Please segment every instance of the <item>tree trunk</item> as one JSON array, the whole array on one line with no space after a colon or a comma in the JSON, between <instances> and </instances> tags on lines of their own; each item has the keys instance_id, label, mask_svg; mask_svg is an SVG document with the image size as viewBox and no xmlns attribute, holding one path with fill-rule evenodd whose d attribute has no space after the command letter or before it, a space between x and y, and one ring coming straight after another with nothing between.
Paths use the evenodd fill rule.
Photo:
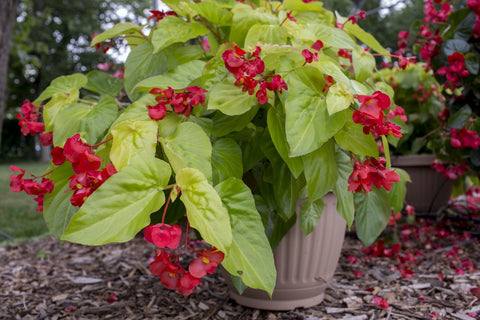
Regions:
<instances>
[{"instance_id":1,"label":"tree trunk","mask_svg":"<svg viewBox=\"0 0 480 320\"><path fill-rule=\"evenodd\" d=\"M0 151L1 149L1 135L3 124L4 112L6 108L8 90L7 86L8 80L8 65L11 40L11 35L12 27L16 17L17 0L0 0Z\"/></svg>"}]
</instances>

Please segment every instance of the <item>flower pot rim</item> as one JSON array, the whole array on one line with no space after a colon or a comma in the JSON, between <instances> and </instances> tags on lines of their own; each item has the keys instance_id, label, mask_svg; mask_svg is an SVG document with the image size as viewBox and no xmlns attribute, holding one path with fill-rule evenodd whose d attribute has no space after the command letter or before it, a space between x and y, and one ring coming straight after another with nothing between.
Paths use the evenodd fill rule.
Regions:
<instances>
[{"instance_id":1,"label":"flower pot rim","mask_svg":"<svg viewBox=\"0 0 480 320\"><path fill-rule=\"evenodd\" d=\"M391 160L392 164L392 166L410 167L417 166L430 166L432 162L436 159L436 156L432 154L422 154L420 155L408 155L392 156Z\"/></svg>"}]
</instances>

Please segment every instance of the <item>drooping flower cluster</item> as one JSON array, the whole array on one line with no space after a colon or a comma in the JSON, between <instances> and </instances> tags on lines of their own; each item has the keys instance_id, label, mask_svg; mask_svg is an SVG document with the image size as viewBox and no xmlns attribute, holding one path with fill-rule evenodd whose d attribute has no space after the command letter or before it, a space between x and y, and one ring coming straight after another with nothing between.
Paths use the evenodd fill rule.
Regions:
<instances>
[{"instance_id":1,"label":"drooping flower cluster","mask_svg":"<svg viewBox=\"0 0 480 320\"><path fill-rule=\"evenodd\" d=\"M10 188L12 192L20 192L24 191L28 194L37 196L33 199L38 203L37 211L43 211L43 203L44 195L53 191L54 186L54 182L51 180L42 176L42 179L40 183L36 181L39 177L35 177L31 179L25 179L23 178L26 172L25 170L15 166L11 164L11 169L13 172L20 171L20 173L16 176L12 174L10 177Z\"/></svg>"},{"instance_id":2,"label":"drooping flower cluster","mask_svg":"<svg viewBox=\"0 0 480 320\"><path fill-rule=\"evenodd\" d=\"M354 112L352 117L354 122L363 125L363 132L366 134L372 133L376 139L376 137L391 134L396 137L401 137L400 127L384 119L383 111L389 109L391 102L389 96L379 91L375 91L372 95L358 95L357 99L361 104L359 109Z\"/></svg>"},{"instance_id":3,"label":"drooping flower cluster","mask_svg":"<svg viewBox=\"0 0 480 320\"><path fill-rule=\"evenodd\" d=\"M450 66L443 66L437 70L437 74L446 77L446 81L444 87L453 91L460 86L461 86L460 79L468 77L470 73L466 68L465 63L465 56L459 52L455 52L451 55L449 55L447 59Z\"/></svg>"},{"instance_id":4,"label":"drooping flower cluster","mask_svg":"<svg viewBox=\"0 0 480 320\"><path fill-rule=\"evenodd\" d=\"M431 164L431 168L434 169L439 173L443 173L443 175L447 178L454 180L458 178L460 176L469 171L468 167L467 162L463 162L459 164L456 164L452 163L448 164L442 163L444 162L439 159L435 159Z\"/></svg>"},{"instance_id":5,"label":"drooping flower cluster","mask_svg":"<svg viewBox=\"0 0 480 320\"><path fill-rule=\"evenodd\" d=\"M255 94L260 105L268 102L267 90L282 93L283 89L288 90L288 86L287 85L280 75L266 76L262 75L265 70L265 64L259 56L261 48L257 45L253 53L249 54L237 46L232 49L228 49L222 54L222 58L228 71L233 74L233 75L236 80L234 85L241 87L243 92L248 92L249 96ZM257 75L261 78L256 79ZM255 89L259 86L258 90Z\"/></svg>"},{"instance_id":6,"label":"drooping flower cluster","mask_svg":"<svg viewBox=\"0 0 480 320\"><path fill-rule=\"evenodd\" d=\"M160 282L169 289L176 290L180 293L186 296L191 294L197 285L201 284L200 279L204 277L207 273L212 274L216 268L224 259L224 254L216 249L195 251L196 257L188 266L188 270L181 266L179 259L179 254L168 252L164 250L165 248L172 249L176 249L179 245L182 232L181 227L177 225L172 226L164 223L151 225L146 228L144 236L147 242L154 244L161 249L155 249L156 257L154 261L150 263L150 270L152 274L160 277Z\"/></svg>"},{"instance_id":7,"label":"drooping flower cluster","mask_svg":"<svg viewBox=\"0 0 480 320\"><path fill-rule=\"evenodd\" d=\"M156 10L150 10L148 11L152 14L151 15L148 19L148 20L155 19L156 23L157 22L163 19L164 17L169 16L178 16L175 12L170 10L170 11Z\"/></svg>"},{"instance_id":8,"label":"drooping flower cluster","mask_svg":"<svg viewBox=\"0 0 480 320\"><path fill-rule=\"evenodd\" d=\"M445 22L450 14L453 12L452 8L449 2L447 1L442 3L442 1L440 0L435 0L436 5L441 3L440 9L439 7L438 11L435 6L432 1L433 0L427 0L424 6L424 12L425 16L423 20L426 23L430 22L437 23Z\"/></svg>"},{"instance_id":9,"label":"drooping flower cluster","mask_svg":"<svg viewBox=\"0 0 480 320\"><path fill-rule=\"evenodd\" d=\"M21 129L22 134L26 136L29 134L33 136L37 133L40 133L44 131L45 127L43 123L39 121L40 117L40 108L43 106L37 106L29 101L25 100L21 107L21 113L18 113L15 117L19 119L19 125Z\"/></svg>"},{"instance_id":10,"label":"drooping flower cluster","mask_svg":"<svg viewBox=\"0 0 480 320\"><path fill-rule=\"evenodd\" d=\"M312 60L318 61L318 53L316 52L311 52L310 50L306 49L305 48L302 52L302 55L305 59L305 63L311 63L314 61ZM322 41L320 40L318 40L310 47L316 51L320 51L323 47L324 45Z\"/></svg>"},{"instance_id":11,"label":"drooping flower cluster","mask_svg":"<svg viewBox=\"0 0 480 320\"><path fill-rule=\"evenodd\" d=\"M200 104L204 107L206 98L205 94L206 90L196 86L193 86L182 89L175 90L170 87L166 89L156 88L151 89L149 93L156 95L157 104L153 106L147 105L149 115L152 120L161 120L165 118L167 112L173 111L179 114L183 114L187 117L191 116L192 108Z\"/></svg>"},{"instance_id":12,"label":"drooping flower cluster","mask_svg":"<svg viewBox=\"0 0 480 320\"><path fill-rule=\"evenodd\" d=\"M62 165L66 160L72 164L72 168L76 174L70 177L70 190L74 191L70 201L72 205L80 207L92 193L96 190L111 176L117 172L113 165L109 164L100 171L96 171L101 167L102 158L94 155L92 146L82 141L79 134L77 134L66 140L63 148L58 146L52 149L52 162L57 165Z\"/></svg>"},{"instance_id":13,"label":"drooping flower cluster","mask_svg":"<svg viewBox=\"0 0 480 320\"><path fill-rule=\"evenodd\" d=\"M386 162L385 158L381 157L378 160L374 158L369 158L363 162L363 163L355 159L355 161L352 174L348 178L348 191L360 192L363 190L365 194L370 191L372 191L372 184L377 188L384 187L386 190L390 191L394 182L400 181L400 177L395 171L385 168L384 164Z\"/></svg>"},{"instance_id":14,"label":"drooping flower cluster","mask_svg":"<svg viewBox=\"0 0 480 320\"><path fill-rule=\"evenodd\" d=\"M451 140L451 145L455 148L461 149L466 148L478 149L480 145L480 138L477 132L468 130L464 127L459 130L455 128L450 128Z\"/></svg>"}]
</instances>

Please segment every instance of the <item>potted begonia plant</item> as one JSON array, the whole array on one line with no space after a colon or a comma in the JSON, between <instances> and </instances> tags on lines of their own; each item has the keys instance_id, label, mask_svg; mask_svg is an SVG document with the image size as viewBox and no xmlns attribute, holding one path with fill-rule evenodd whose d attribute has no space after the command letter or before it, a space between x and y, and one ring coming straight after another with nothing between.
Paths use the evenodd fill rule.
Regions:
<instances>
[{"instance_id":1,"label":"potted begonia plant","mask_svg":"<svg viewBox=\"0 0 480 320\"><path fill-rule=\"evenodd\" d=\"M398 71L385 70L393 78L391 85L395 88L396 102L405 107L405 113L409 120L405 134L400 140L398 148L394 151L405 155L410 149L412 153L427 153L433 156L423 158L432 160L430 166L445 177L436 179L430 188L422 187L422 189L437 189L433 184L444 188L437 195L445 205L449 195L448 180L455 181L454 196L462 193L473 183L478 185L479 153L480 139L478 135L480 124L478 115L480 103L479 91L480 33L480 2L476 0L469 0L455 9L453 1L446 0L438 1L427 0L424 6L424 19L413 24L409 31L399 32L399 55L414 55L420 63ZM434 211L440 207L432 204L427 206ZM416 180L426 180L423 176ZM421 205L425 210L427 203Z\"/></svg>"},{"instance_id":2,"label":"potted begonia plant","mask_svg":"<svg viewBox=\"0 0 480 320\"><path fill-rule=\"evenodd\" d=\"M289 229L301 230L303 239L314 230L319 218L336 221L337 229L324 228L335 236L319 239L338 250L325 258L334 267L322 280L318 273L310 279L324 286L331 279L338 259L345 227L356 223L356 232L365 245L371 245L387 224L392 211L399 212L404 204L406 174L390 167L388 140L402 136L401 128L383 116L394 106L392 90L385 82L373 80L375 61L372 50L390 58L389 53L371 36L355 24L362 12L348 18L338 17L323 7L321 2L304 0L264 1L205 0L200 2L164 0L172 11L152 11L153 27L121 23L93 38L92 46L106 51L122 37L132 48L124 67L123 79L99 71L58 77L34 102L25 102L18 117L25 134L41 133L43 143L53 145L51 165L41 177L30 177L25 170L13 166L11 189L35 195L51 233L62 240L91 245L128 241L144 229L144 239L158 247L150 269L166 287L189 296L202 278L221 264L232 275L237 288L252 287L274 295L276 276L273 252ZM187 240L192 228L209 245L210 249L194 250ZM182 264L178 255L191 249L195 258L187 265ZM300 248L283 260L300 260ZM323 214L324 207L333 208L334 216ZM308 259L318 256L321 252L307 252ZM384 157L379 151L376 139L383 145Z\"/></svg>"}]
</instances>

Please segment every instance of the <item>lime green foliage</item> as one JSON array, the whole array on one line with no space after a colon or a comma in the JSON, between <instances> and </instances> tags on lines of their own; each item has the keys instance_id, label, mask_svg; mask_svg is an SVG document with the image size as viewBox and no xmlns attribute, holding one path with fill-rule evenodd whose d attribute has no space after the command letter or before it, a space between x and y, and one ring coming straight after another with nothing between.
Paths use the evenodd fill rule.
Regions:
<instances>
[{"instance_id":1,"label":"lime green foliage","mask_svg":"<svg viewBox=\"0 0 480 320\"><path fill-rule=\"evenodd\" d=\"M242 4L233 0L206 0L201 2L165 0L166 4L180 16L165 16L148 32L129 23L119 24L96 37L94 44L119 36L126 36L132 49L126 61L124 80L112 79L105 73L93 72L85 76L77 74L56 79L37 101L44 100L47 128L53 131L54 146L63 146L66 139L77 133L94 148L103 168L112 163L118 172L106 180L97 190L85 197L82 207L71 206L70 197L79 185L70 186L70 178L74 173L70 163L50 167L56 170L48 177L55 181L55 190L45 197L45 219L52 233L61 239L91 245L128 241L166 209L166 222L187 217L190 226L206 241L225 255L224 266L235 278L235 282L272 293L276 278L272 251L298 218L301 230L306 235L314 229L324 209L322 197L331 192L336 194L338 212L351 228L356 217L358 234L366 244L372 242L384 228L392 209L398 209L404 195L404 181L395 186L396 196L391 196L383 189L355 196L348 190L353 161L380 155L372 134L364 134L363 127L352 120L353 110L359 108L358 95L369 95L380 90L392 94L387 84L373 81L374 57L360 46L365 43L377 52L386 52L375 40L358 27L340 29L335 27L335 16L318 2L306 3L300 0L266 3L260 0ZM235 46L239 47L231 59L238 59L240 48L246 52L242 59L248 60L252 70L259 67L255 80L240 78L225 63ZM304 57L305 50L315 50L315 59L309 64ZM349 50L354 61L338 56L338 49ZM311 48L318 39L325 45L319 50ZM254 88L241 87L245 82L255 84ZM294 16L297 21L288 20L287 13ZM299 200L308 198L300 208ZM202 101L192 107L195 98ZM172 95L181 100L172 102Z\"/></svg>"},{"instance_id":2,"label":"lime green foliage","mask_svg":"<svg viewBox=\"0 0 480 320\"><path fill-rule=\"evenodd\" d=\"M2 195L0 198L0 232L13 238L13 241L23 241L32 239L36 237L47 235L48 231L47 227L41 213L36 210L37 206L32 197L23 193L12 193L9 186L10 180L10 176L12 172L9 165L0 165L0 192ZM35 174L41 174L45 166L45 163L16 163L15 165L23 168ZM0 244L9 238L0 234Z\"/></svg>"}]
</instances>

